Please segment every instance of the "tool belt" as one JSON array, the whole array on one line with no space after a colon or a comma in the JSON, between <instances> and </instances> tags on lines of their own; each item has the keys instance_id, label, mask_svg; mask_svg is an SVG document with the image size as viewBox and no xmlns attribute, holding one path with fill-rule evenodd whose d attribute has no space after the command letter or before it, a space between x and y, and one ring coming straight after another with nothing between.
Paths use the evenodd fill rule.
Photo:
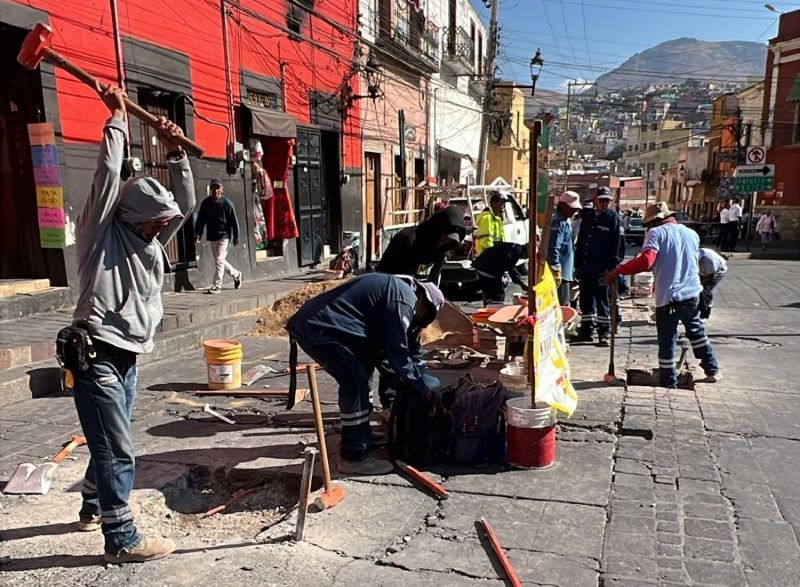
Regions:
<instances>
[{"instance_id":1,"label":"tool belt","mask_svg":"<svg viewBox=\"0 0 800 587\"><path fill-rule=\"evenodd\" d=\"M96 350L89 333L86 323L81 322L62 329L58 332L56 340L56 357L61 367L73 374L83 372L89 369L91 362L97 355Z\"/></svg>"}]
</instances>

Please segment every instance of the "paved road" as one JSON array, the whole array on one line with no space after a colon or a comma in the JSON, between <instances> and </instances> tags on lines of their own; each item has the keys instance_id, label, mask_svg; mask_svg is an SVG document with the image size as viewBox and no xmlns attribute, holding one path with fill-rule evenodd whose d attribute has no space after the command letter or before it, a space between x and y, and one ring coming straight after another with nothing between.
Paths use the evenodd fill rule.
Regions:
<instances>
[{"instance_id":1,"label":"paved road","mask_svg":"<svg viewBox=\"0 0 800 587\"><path fill-rule=\"evenodd\" d=\"M178 540L181 552L163 561L137 566L107 566L99 562L100 536L75 533L71 525L79 500L77 489L87 455L83 449L60 469L54 489L45 497L0 496L0 556L11 557L1 566L4 584L143 585L245 584L500 585L498 570L487 555L473 522L482 515L491 520L525 585L622 585L677 584L778 586L800 584L800 501L796 489L800 476L797 368L800 346L800 263L785 261L732 261L708 327L726 375L720 385L699 385L692 391L670 391L648 386L608 387L601 382L607 366L607 351L593 346L574 346L571 361L581 401L575 416L560 423L557 467L545 471L469 470L441 467L432 472L452 492L450 500L439 502L414 488L401 475L343 480L348 496L336 509L310 516L305 543L286 542L292 519L280 521L295 500L299 457L304 445L313 442L307 401L291 414L274 401L222 399L213 402L238 422L233 427L202 414L202 399L189 392L203 386L204 370L200 352L142 367L135 427L139 453L135 498L142 506L141 527L146 531L161 531ZM0 422L5 460L0 461L0 478L6 477L11 463L45 457L77 427L69 398L50 397L2 408ZM629 322L621 331L618 370L656 366L655 329L645 324L648 311L637 303L625 302L623 312ZM195 515L228 498L227 488L268 478L266 489L225 514L204 520ZM282 339L245 339L248 364L286 357L287 345ZM323 374L321 378L333 452L336 444L335 388ZM275 379L272 387L285 386L285 379ZM460 374L442 373L443 381Z\"/></svg>"}]
</instances>

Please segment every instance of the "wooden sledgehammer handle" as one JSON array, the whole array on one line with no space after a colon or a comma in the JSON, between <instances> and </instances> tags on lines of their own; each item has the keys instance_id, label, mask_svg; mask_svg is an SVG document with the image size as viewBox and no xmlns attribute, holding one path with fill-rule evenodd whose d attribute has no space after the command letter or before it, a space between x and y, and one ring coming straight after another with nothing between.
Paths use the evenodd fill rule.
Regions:
<instances>
[{"instance_id":1,"label":"wooden sledgehammer handle","mask_svg":"<svg viewBox=\"0 0 800 587\"><path fill-rule=\"evenodd\" d=\"M316 374L316 367L311 363L307 368L307 373L312 402L315 424L316 433L319 447L320 457L320 461L322 465L324 488L325 492L330 491L332 486L329 462L327 451L325 433L323 425Z\"/></svg>"},{"instance_id":2,"label":"wooden sledgehammer handle","mask_svg":"<svg viewBox=\"0 0 800 587\"><path fill-rule=\"evenodd\" d=\"M77 447L87 444L86 438L83 436L73 436L71 441L58 452L51 460L55 463L60 463L70 456Z\"/></svg>"},{"instance_id":3,"label":"wooden sledgehammer handle","mask_svg":"<svg viewBox=\"0 0 800 587\"><path fill-rule=\"evenodd\" d=\"M101 83L93 76L78 66L70 62L54 51L48 48L43 48L43 58L47 61L67 71L80 80L97 91L103 91L107 86ZM137 118L153 128L157 128L158 124L158 118L132 101L126 96L124 99L127 111ZM172 138L183 146L187 152L198 157L203 155L204 149L199 145L187 137L181 135Z\"/></svg>"}]
</instances>

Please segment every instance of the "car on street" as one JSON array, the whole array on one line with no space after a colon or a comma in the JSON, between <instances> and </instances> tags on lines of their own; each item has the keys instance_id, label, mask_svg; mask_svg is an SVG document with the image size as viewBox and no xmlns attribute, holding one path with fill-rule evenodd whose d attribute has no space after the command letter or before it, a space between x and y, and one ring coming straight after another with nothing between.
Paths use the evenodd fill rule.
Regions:
<instances>
[{"instance_id":1,"label":"car on street","mask_svg":"<svg viewBox=\"0 0 800 587\"><path fill-rule=\"evenodd\" d=\"M643 218L636 216L631 216L626 219L624 224L625 228L625 240L627 244L636 244L641 245L644 240L646 230L643 224Z\"/></svg>"}]
</instances>

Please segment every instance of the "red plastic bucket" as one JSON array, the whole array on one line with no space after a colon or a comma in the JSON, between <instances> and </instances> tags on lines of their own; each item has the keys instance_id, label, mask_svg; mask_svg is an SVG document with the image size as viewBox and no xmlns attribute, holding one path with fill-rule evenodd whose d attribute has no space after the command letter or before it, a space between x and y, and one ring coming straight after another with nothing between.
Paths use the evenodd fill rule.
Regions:
<instances>
[{"instance_id":1,"label":"red plastic bucket","mask_svg":"<svg viewBox=\"0 0 800 587\"><path fill-rule=\"evenodd\" d=\"M556 450L555 415L551 408L531 408L530 397L523 397L507 400L507 414L506 461L511 465L518 468L544 468L552 466L555 462Z\"/></svg>"}]
</instances>

